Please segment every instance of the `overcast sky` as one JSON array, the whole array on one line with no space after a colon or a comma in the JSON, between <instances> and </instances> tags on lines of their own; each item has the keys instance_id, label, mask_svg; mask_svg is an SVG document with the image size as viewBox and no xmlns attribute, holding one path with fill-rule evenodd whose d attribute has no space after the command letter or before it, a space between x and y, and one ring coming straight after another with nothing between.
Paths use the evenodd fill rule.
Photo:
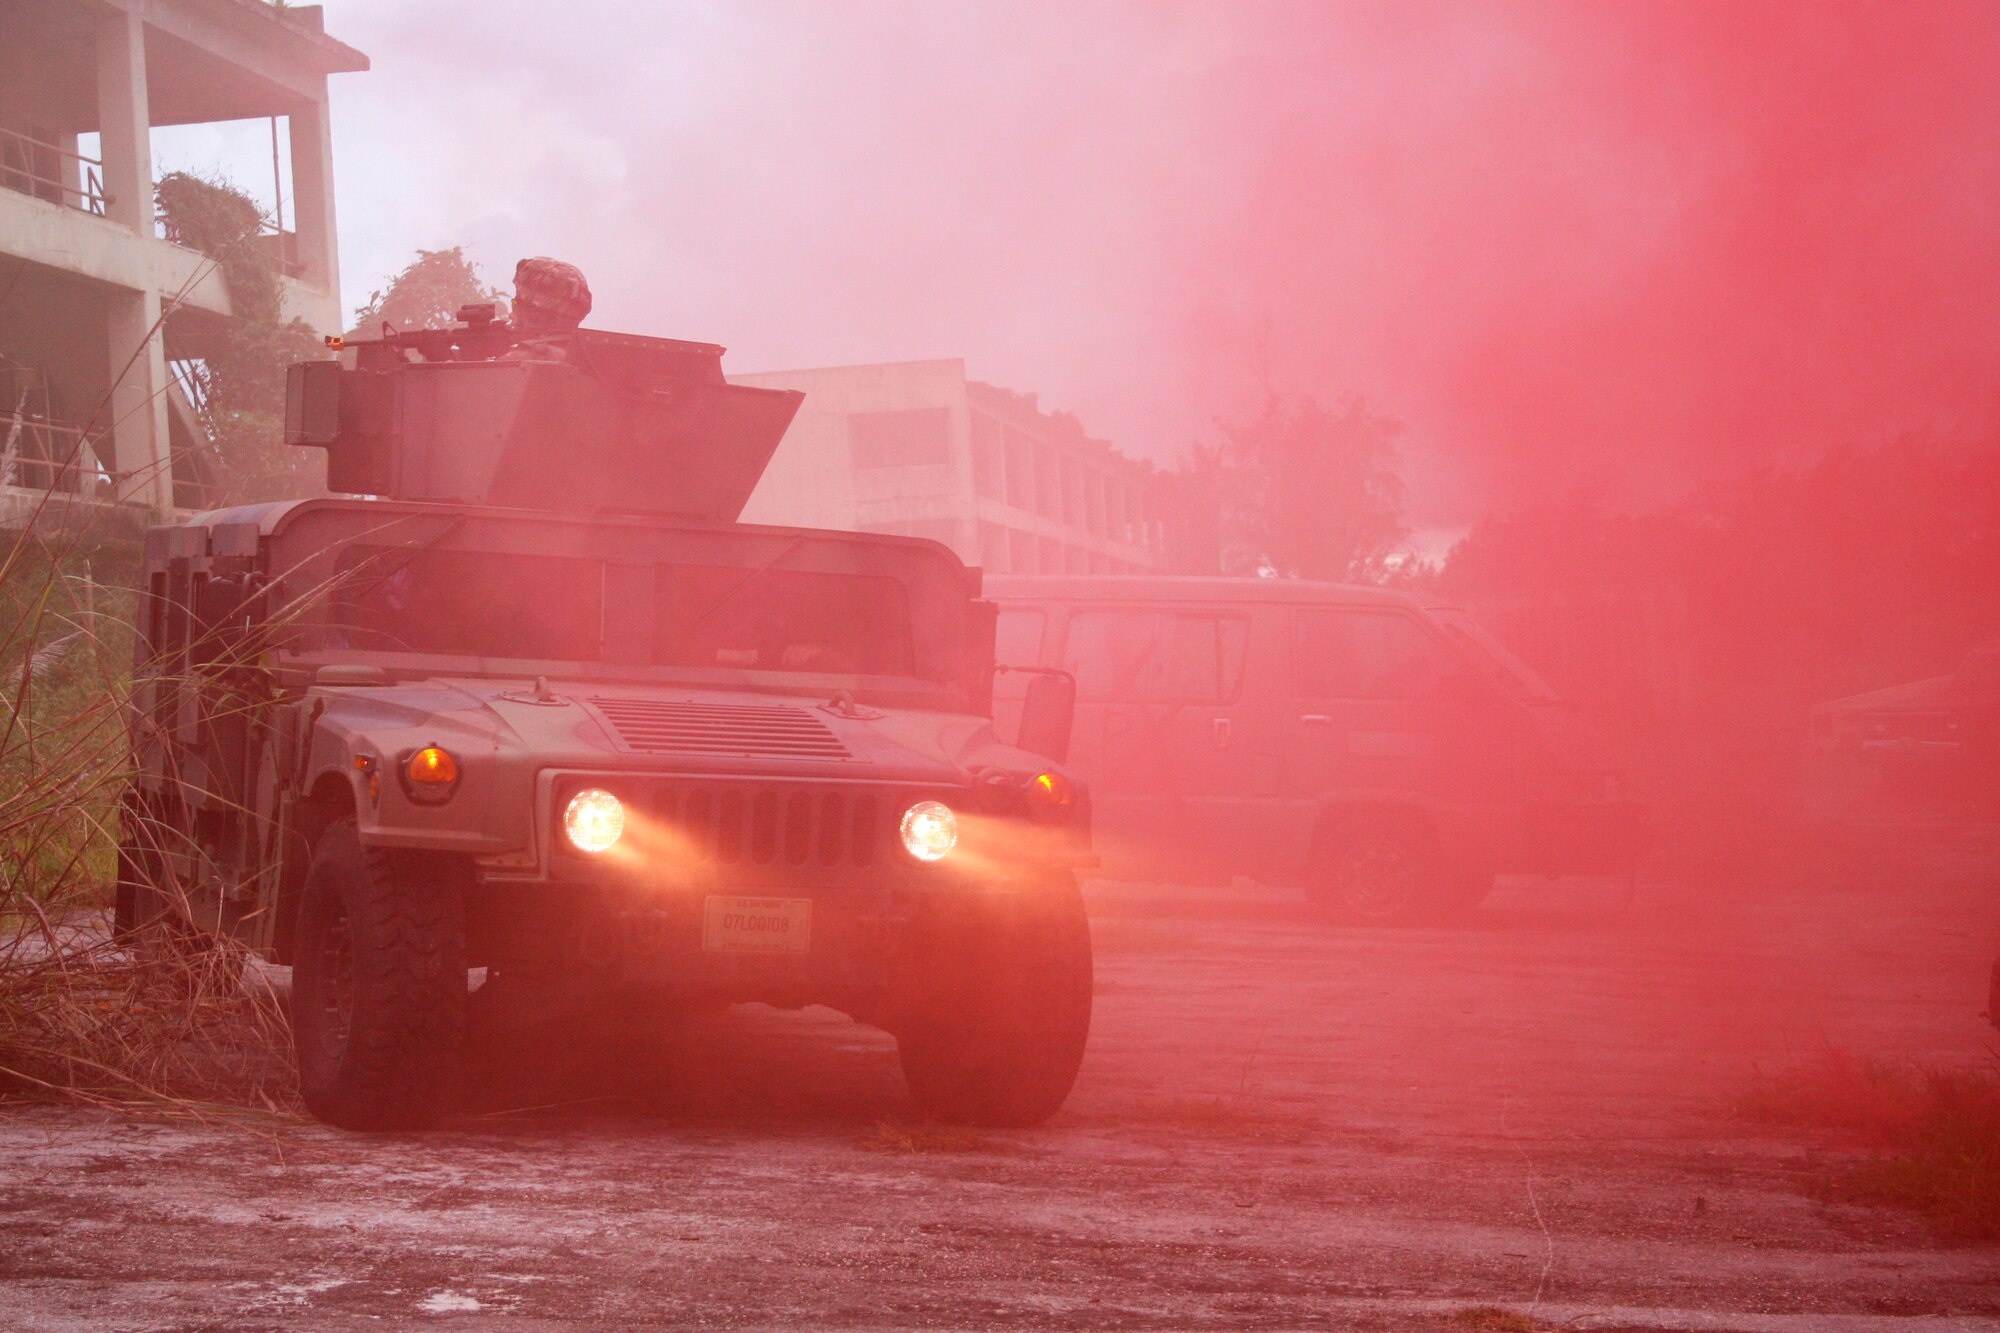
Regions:
<instances>
[{"instance_id":1,"label":"overcast sky","mask_svg":"<svg viewBox=\"0 0 2000 1333\"><path fill-rule=\"evenodd\" d=\"M1970 432L1991 426L2000 386L2000 6L1972 2L1615 5L1603 3L877 3L329 0L328 30L371 56L374 69L333 83L341 259L350 310L419 249L462 244L496 282L522 254L551 254L583 266L596 294L595 326L725 342L735 371L963 355L974 376L1037 394L1131 452L1166 460L1271 393L1358 394L1403 421L1416 519L1439 526L1578 484L1647 502L1745 465L1918 429ZM248 126L229 151L254 159L258 141Z\"/></svg>"}]
</instances>

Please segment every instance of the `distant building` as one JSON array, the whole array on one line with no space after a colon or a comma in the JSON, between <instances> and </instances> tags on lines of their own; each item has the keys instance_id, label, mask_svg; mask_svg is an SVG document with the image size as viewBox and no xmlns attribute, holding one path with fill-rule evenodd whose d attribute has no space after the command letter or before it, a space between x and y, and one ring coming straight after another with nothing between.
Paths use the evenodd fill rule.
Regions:
<instances>
[{"instance_id":1,"label":"distant building","mask_svg":"<svg viewBox=\"0 0 2000 1333\"><path fill-rule=\"evenodd\" d=\"M284 214L291 229L256 238L276 253L284 312L323 332L341 330L326 80L330 74L368 68L366 56L324 34L319 6L279 7L257 0L0 0L0 342L0 517L22 513L48 491L138 504L160 514L203 501L187 465L199 426L168 361L202 359L231 310L229 292L211 260L163 236L154 209L151 127L281 117L288 123L291 187ZM81 137L95 134L98 156L85 154Z\"/></svg>"},{"instance_id":2,"label":"distant building","mask_svg":"<svg viewBox=\"0 0 2000 1333\"><path fill-rule=\"evenodd\" d=\"M1151 571L1165 566L1171 514L1171 477L1087 435L1074 417L1040 411L1033 397L967 379L963 360L953 359L739 375L737 383L805 391L805 403L744 512L745 521L913 535L940 540L967 561L997 573L1111 573Z\"/></svg>"}]
</instances>

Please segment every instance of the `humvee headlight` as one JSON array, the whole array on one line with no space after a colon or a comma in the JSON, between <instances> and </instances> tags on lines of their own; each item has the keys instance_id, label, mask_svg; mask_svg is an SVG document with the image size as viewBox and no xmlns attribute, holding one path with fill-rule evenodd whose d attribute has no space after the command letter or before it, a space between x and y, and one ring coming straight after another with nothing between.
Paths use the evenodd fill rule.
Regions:
<instances>
[{"instance_id":1,"label":"humvee headlight","mask_svg":"<svg viewBox=\"0 0 2000 1333\"><path fill-rule=\"evenodd\" d=\"M904 846L910 855L920 861L935 862L947 855L957 844L958 822L955 813L944 803L933 800L918 801L905 811L900 822L900 834Z\"/></svg>"},{"instance_id":2,"label":"humvee headlight","mask_svg":"<svg viewBox=\"0 0 2000 1333\"><path fill-rule=\"evenodd\" d=\"M601 854L616 844L623 832L625 819L622 802L610 792L597 788L587 788L576 793L565 808L563 819L565 834L572 845L578 850L592 855Z\"/></svg>"}]
</instances>

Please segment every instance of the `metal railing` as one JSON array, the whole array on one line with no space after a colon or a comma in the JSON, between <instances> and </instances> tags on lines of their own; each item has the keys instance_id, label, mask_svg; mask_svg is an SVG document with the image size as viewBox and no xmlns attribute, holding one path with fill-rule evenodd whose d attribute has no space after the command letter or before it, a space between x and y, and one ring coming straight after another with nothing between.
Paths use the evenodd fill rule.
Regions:
<instances>
[{"instance_id":1,"label":"metal railing","mask_svg":"<svg viewBox=\"0 0 2000 1333\"><path fill-rule=\"evenodd\" d=\"M101 161L13 130L0 128L0 186L103 217L110 199L103 190Z\"/></svg>"},{"instance_id":2,"label":"metal railing","mask_svg":"<svg viewBox=\"0 0 2000 1333\"><path fill-rule=\"evenodd\" d=\"M259 234L250 239L250 244L271 252L277 270L290 278L298 279L303 277L305 269L298 252L298 238L296 232L280 231L269 218L261 219ZM168 219L162 216L155 219L155 232L160 238L173 244L193 249Z\"/></svg>"},{"instance_id":3,"label":"metal railing","mask_svg":"<svg viewBox=\"0 0 2000 1333\"><path fill-rule=\"evenodd\" d=\"M117 492L116 477L99 460L94 439L78 428L53 422L37 416L0 411L0 485L52 491L87 498L110 498Z\"/></svg>"}]
</instances>

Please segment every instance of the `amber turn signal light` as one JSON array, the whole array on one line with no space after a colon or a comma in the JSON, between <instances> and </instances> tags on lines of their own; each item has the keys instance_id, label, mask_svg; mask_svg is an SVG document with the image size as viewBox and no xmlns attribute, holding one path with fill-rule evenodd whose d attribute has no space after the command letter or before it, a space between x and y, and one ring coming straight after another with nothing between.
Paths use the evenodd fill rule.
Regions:
<instances>
[{"instance_id":1,"label":"amber turn signal light","mask_svg":"<svg viewBox=\"0 0 2000 1333\"><path fill-rule=\"evenodd\" d=\"M404 791L412 801L421 804L441 804L452 797L461 774L457 761L449 751L431 744L410 753L400 763L397 770Z\"/></svg>"},{"instance_id":2,"label":"amber turn signal light","mask_svg":"<svg viewBox=\"0 0 2000 1333\"><path fill-rule=\"evenodd\" d=\"M1060 774L1045 771L1035 775L1030 781L1028 791L1031 803L1046 808L1064 808L1074 804L1075 794L1073 786L1067 778Z\"/></svg>"},{"instance_id":3,"label":"amber turn signal light","mask_svg":"<svg viewBox=\"0 0 2000 1333\"><path fill-rule=\"evenodd\" d=\"M426 746L411 755L406 769L409 780L413 783L428 785L442 785L455 783L459 777L456 759L447 751L437 746Z\"/></svg>"}]
</instances>

